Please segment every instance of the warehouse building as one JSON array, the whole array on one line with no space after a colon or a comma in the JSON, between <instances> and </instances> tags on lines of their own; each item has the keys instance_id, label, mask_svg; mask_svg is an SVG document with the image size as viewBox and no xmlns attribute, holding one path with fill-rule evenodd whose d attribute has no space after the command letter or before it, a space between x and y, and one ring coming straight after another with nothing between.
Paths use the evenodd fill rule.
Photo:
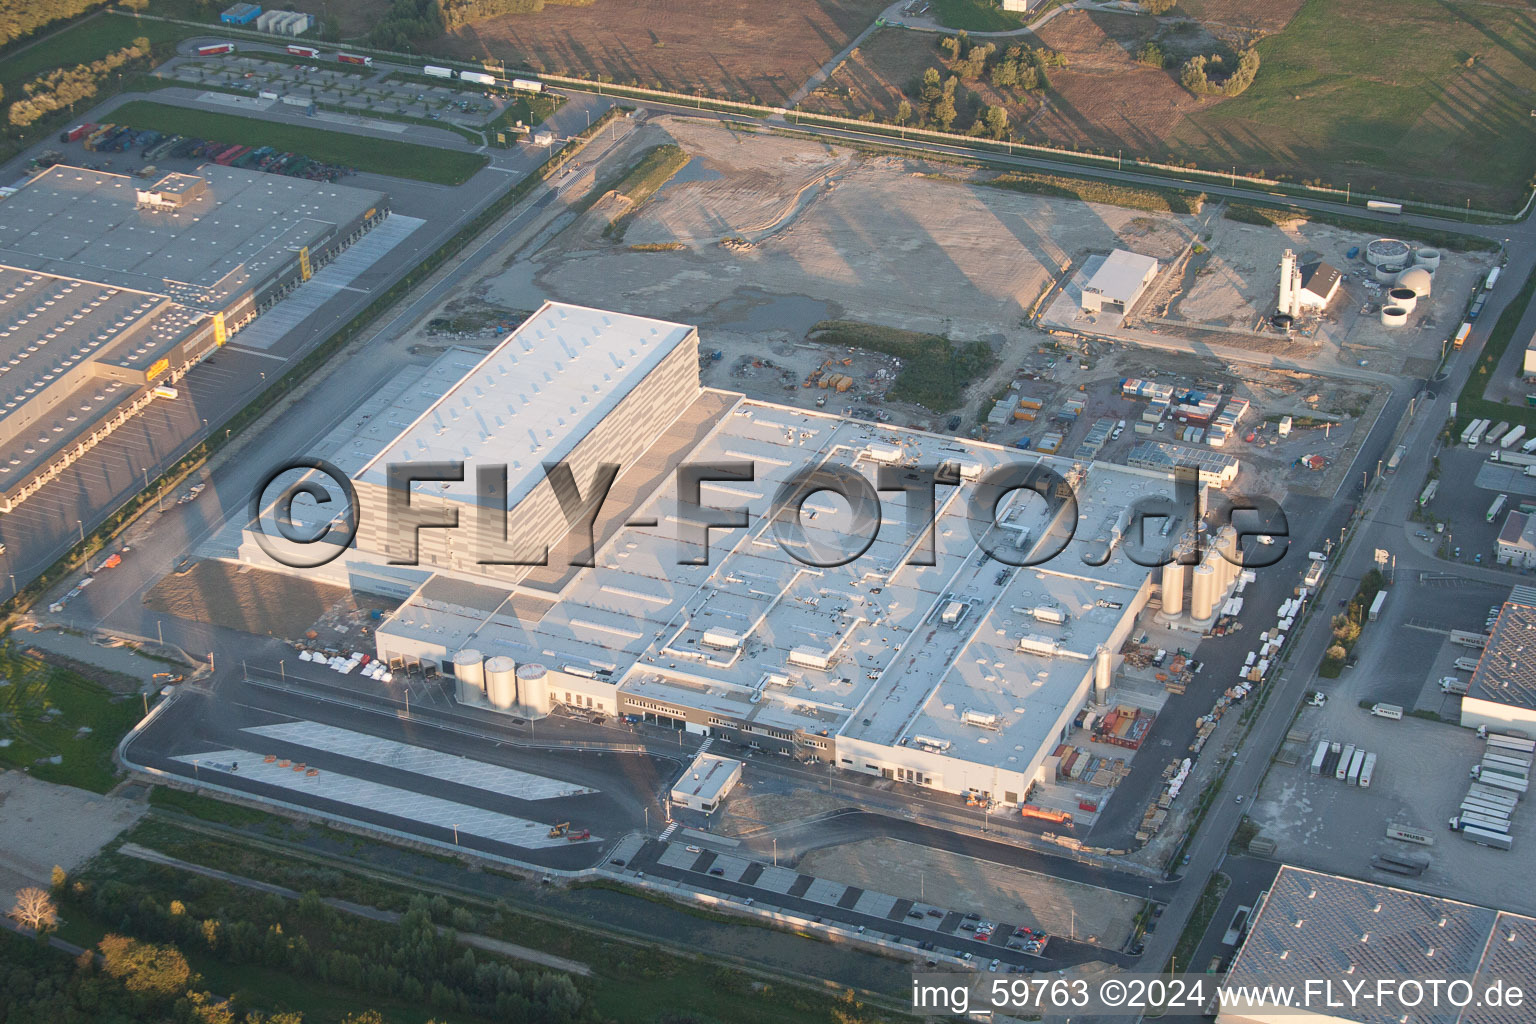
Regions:
<instances>
[{"instance_id":1,"label":"warehouse building","mask_svg":"<svg viewBox=\"0 0 1536 1024\"><path fill-rule=\"evenodd\" d=\"M225 24L234 25L246 25L256 20L263 13L260 5L244 2L233 5L222 12L220 16L220 21Z\"/></svg>"},{"instance_id":2,"label":"warehouse building","mask_svg":"<svg viewBox=\"0 0 1536 1024\"><path fill-rule=\"evenodd\" d=\"M337 464L353 477L363 511L355 545L306 575L405 598L376 631L377 658L395 666L419 664L457 676L459 701L518 715L630 716L686 732L950 792L1021 802L1083 706L1106 704L1118 654L1154 590L1152 573L1124 552L1133 501L1173 498L1172 473L1029 455L1003 447L761 402L699 386L697 332L690 326L549 302L491 352L475 359L453 350L353 432L333 438ZM797 517L770 515L769 506L797 472L816 466L875 484L883 471L905 481L922 465L955 464L960 484L936 484L932 533L907 527L903 493L883 492L874 519L859 519L842 500L812 492ZM434 478L411 487L411 508L438 518L457 511L459 527L419 530L419 555L399 549L412 531L384 527L389 468L464 460L463 480ZM543 466L564 459L585 502L603 462L619 468L590 530L569 527ZM979 479L1020 465L1046 494L1061 496L1061 486L1037 477L1040 464L1053 469L1078 502L1052 506L1030 487L1007 494L996 515L973 508ZM697 487L701 508L746 511L744 519L708 530L706 547L684 527L722 512L689 513L680 508L679 466L734 466L748 471L710 477ZM248 530L238 550L242 561L280 570ZM989 556L987 546L1029 555L1041 564L1015 568ZM478 468L504 462L505 486L485 487ZM494 559L476 522L493 513Z\"/></svg>"},{"instance_id":3,"label":"warehouse building","mask_svg":"<svg viewBox=\"0 0 1536 1024\"><path fill-rule=\"evenodd\" d=\"M1127 459L1129 465L1154 471L1171 473L1180 468L1197 470L1201 483L1218 488L1227 486L1235 480L1240 469L1240 462L1233 457L1209 450L1163 442L1143 441L1137 443Z\"/></svg>"},{"instance_id":4,"label":"warehouse building","mask_svg":"<svg viewBox=\"0 0 1536 1024\"><path fill-rule=\"evenodd\" d=\"M1513 1024L1531 1019L1529 1005L1450 1005L1444 998L1432 1009L1428 999L1407 1014L1371 999L1344 999L1343 982L1350 981L1376 994L1376 979L1470 979L1472 991L1480 996L1496 979L1530 994L1536 984L1536 919L1387 886L1283 865L1251 920L1248 936L1230 967L1225 989L1289 988L1296 993L1330 980L1336 997L1330 1006L1315 998L1310 1011L1262 1005L1242 1006L1229 1002L1220 1007L1217 1024L1295 1024L1299 1022L1362 1024L1386 1021L1444 1021L1450 1024Z\"/></svg>"},{"instance_id":5,"label":"warehouse building","mask_svg":"<svg viewBox=\"0 0 1536 1024\"><path fill-rule=\"evenodd\" d=\"M58 165L41 172L0 204L0 453L0 512L10 511L159 395L235 333L388 215L387 197L383 193L212 165L191 174L169 174L147 186L127 176Z\"/></svg>"},{"instance_id":6,"label":"warehouse building","mask_svg":"<svg viewBox=\"0 0 1536 1024\"><path fill-rule=\"evenodd\" d=\"M1496 557L1499 565L1510 565L1524 569L1536 567L1536 516L1515 510L1507 513L1496 542Z\"/></svg>"},{"instance_id":7,"label":"warehouse building","mask_svg":"<svg viewBox=\"0 0 1536 1024\"><path fill-rule=\"evenodd\" d=\"M1083 287L1081 303L1083 311L1100 312L1107 310L1123 314L1129 313L1146 289L1156 278L1159 266L1155 258L1117 249L1108 255Z\"/></svg>"},{"instance_id":8,"label":"warehouse building","mask_svg":"<svg viewBox=\"0 0 1536 1024\"><path fill-rule=\"evenodd\" d=\"M1468 728L1486 727L1491 731L1536 736L1536 662L1529 644L1536 626L1536 587L1515 586L1501 609L1489 640L1470 681L1468 691L1462 698L1460 724Z\"/></svg>"},{"instance_id":9,"label":"warehouse building","mask_svg":"<svg viewBox=\"0 0 1536 1024\"><path fill-rule=\"evenodd\" d=\"M671 799L674 804L707 814L717 810L741 778L743 762L702 751L695 758L671 790Z\"/></svg>"}]
</instances>

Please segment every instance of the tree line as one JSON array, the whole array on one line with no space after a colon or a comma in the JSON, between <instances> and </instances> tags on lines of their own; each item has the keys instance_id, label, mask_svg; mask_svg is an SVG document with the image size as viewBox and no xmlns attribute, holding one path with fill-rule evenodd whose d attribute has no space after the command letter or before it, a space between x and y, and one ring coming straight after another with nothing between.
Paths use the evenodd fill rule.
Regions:
<instances>
[{"instance_id":1,"label":"tree line","mask_svg":"<svg viewBox=\"0 0 1536 1024\"><path fill-rule=\"evenodd\" d=\"M0 0L0 46L4 46L29 36L51 23L75 17L106 4L106 0Z\"/></svg>"},{"instance_id":2,"label":"tree line","mask_svg":"<svg viewBox=\"0 0 1536 1024\"><path fill-rule=\"evenodd\" d=\"M202 981L188 966L188 955L211 956L227 964L261 967L355 993L359 999L382 997L440 1012L475 1016L512 1024L589 1024L597 1016L569 976L479 955L457 941L452 912L443 911L444 922L434 922L432 902L415 897L397 924L338 913L312 892L295 902L269 895L259 897L200 881L189 884L189 898L164 901L140 886L114 880L66 884L56 872L54 894L66 913L114 924L115 931L98 945L99 956L83 956L72 963L55 955L0 969L0 1024L75 1024L170 1020L177 1024L299 1024L299 1014L267 1016L268 1007L245 1005L245 996L230 1001L202 990ZM13 918L39 911L19 895ZM33 918L46 931L53 918Z\"/></svg>"},{"instance_id":3,"label":"tree line","mask_svg":"<svg viewBox=\"0 0 1536 1024\"><path fill-rule=\"evenodd\" d=\"M1202 96L1215 95L1230 97L1239 95L1253 83L1259 70L1260 58L1256 48L1242 50L1237 56L1236 68L1229 74L1222 74L1226 62L1219 54L1208 57L1201 55L1192 56L1183 65L1180 76L1181 84L1192 93ZM1220 77L1212 79L1211 72L1216 72Z\"/></svg>"},{"instance_id":4,"label":"tree line","mask_svg":"<svg viewBox=\"0 0 1536 1024\"><path fill-rule=\"evenodd\" d=\"M57 111L72 107L75 103L96 98L101 81L108 75L124 67L147 58L151 52L148 38L140 37L127 46L90 63L55 69L29 81L23 87L24 97L13 102L8 109L7 120L14 127L25 127Z\"/></svg>"}]
</instances>

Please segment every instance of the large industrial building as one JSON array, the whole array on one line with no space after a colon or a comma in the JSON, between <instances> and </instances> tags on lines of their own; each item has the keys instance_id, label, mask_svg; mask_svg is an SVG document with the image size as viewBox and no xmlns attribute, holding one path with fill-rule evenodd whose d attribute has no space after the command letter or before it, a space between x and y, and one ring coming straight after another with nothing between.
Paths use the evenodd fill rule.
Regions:
<instances>
[{"instance_id":1,"label":"large industrial building","mask_svg":"<svg viewBox=\"0 0 1536 1024\"><path fill-rule=\"evenodd\" d=\"M1174 496L1171 472L1042 457L992 445L756 401L699 385L697 332L689 326L549 302L488 355L451 350L420 379L395 383L355 430L330 437L335 464L356 481L362 512L355 546L307 575L405 599L376 630L377 657L394 665L421 663L455 674L460 701L523 716L559 709L635 716L683 730L948 791L1021 802L1084 705L1105 703L1119 651L1162 576L1131 560L1122 547L1133 501ZM798 517L772 517L768 509L791 476L812 466L877 482L881 471L915 481L918 466L953 463L961 483L936 486L932 534L908 523L904 492L883 491L875 520L860 523L844 499L824 490L809 495ZM1027 488L1004 495L996 515L972 507L977 481L995 469L1046 464L1074 488L1077 504L1055 509ZM619 471L596 517L591 565L579 565L586 531L570 530L544 466L566 460L584 502L603 462ZM402 529L383 512L390 467L426 468L462 459L462 480L434 478L411 486L412 514L459 517L457 529ZM707 551L681 534L698 517L679 509L679 466L747 468L747 472L707 469L697 500L706 509L746 508L745 525L710 528ZM1220 601L1236 580L1236 569L1196 583L1195 603ZM1055 558L1018 569L991 557L978 538L992 548ZM239 546L242 561L277 568L249 529ZM513 564L534 559L548 546L549 565Z\"/></svg>"},{"instance_id":2,"label":"large industrial building","mask_svg":"<svg viewBox=\"0 0 1536 1024\"><path fill-rule=\"evenodd\" d=\"M1376 994L1376 979L1410 979L1424 984L1434 979L1467 978L1479 997L1498 979L1528 994L1536 987L1536 919L1373 883L1283 865L1251 921L1249 933L1226 978L1226 989L1262 990L1266 985L1301 993L1310 984L1333 983L1334 1004L1326 1007L1315 997L1312 1011L1266 1006L1222 1005L1217 1024L1360 1024L1392 1021L1443 1021L1449 1024L1523 1024L1533 1013L1523 999L1518 1005L1488 1005L1480 998L1470 1006L1431 1005L1427 999L1406 1015L1367 997L1350 1006L1343 985L1352 981Z\"/></svg>"},{"instance_id":3,"label":"large industrial building","mask_svg":"<svg viewBox=\"0 0 1536 1024\"><path fill-rule=\"evenodd\" d=\"M234 333L387 215L387 197L378 192L213 165L146 184L126 176L56 164L37 175L0 203L0 453L0 512L9 511L159 395Z\"/></svg>"},{"instance_id":4,"label":"large industrial building","mask_svg":"<svg viewBox=\"0 0 1536 1024\"><path fill-rule=\"evenodd\" d=\"M1522 735L1536 735L1536 655L1536 649L1531 649L1532 637L1536 637L1536 587L1515 586L1501 609L1489 640L1470 681L1468 691L1462 698L1460 724L1469 728L1484 726L1495 732L1516 732Z\"/></svg>"}]
</instances>

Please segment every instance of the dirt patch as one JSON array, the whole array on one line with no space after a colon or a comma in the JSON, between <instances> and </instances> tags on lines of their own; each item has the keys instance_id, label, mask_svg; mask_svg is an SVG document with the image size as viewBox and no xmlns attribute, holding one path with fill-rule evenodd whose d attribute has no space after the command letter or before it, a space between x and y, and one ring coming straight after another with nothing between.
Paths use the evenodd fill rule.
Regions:
<instances>
[{"instance_id":1,"label":"dirt patch","mask_svg":"<svg viewBox=\"0 0 1536 1024\"><path fill-rule=\"evenodd\" d=\"M35 657L51 666L69 671L85 678L112 692L121 694L136 693L143 687L140 679L102 666L91 664L33 645L26 648L26 654Z\"/></svg>"},{"instance_id":2,"label":"dirt patch","mask_svg":"<svg viewBox=\"0 0 1536 1024\"><path fill-rule=\"evenodd\" d=\"M806 790L789 793L769 793L733 794L724 811L715 824L714 831L724 835L737 836L749 835L772 826L841 809L850 805L848 799L832 794Z\"/></svg>"},{"instance_id":3,"label":"dirt patch","mask_svg":"<svg viewBox=\"0 0 1536 1024\"><path fill-rule=\"evenodd\" d=\"M1132 919L1145 901L1106 890L883 837L805 854L797 866L801 872L833 881L922 900L929 904L974 910L995 922L1027 927L1119 950L1130 937ZM893 890L893 879L904 880L906 892Z\"/></svg>"},{"instance_id":4,"label":"dirt patch","mask_svg":"<svg viewBox=\"0 0 1536 1024\"><path fill-rule=\"evenodd\" d=\"M780 105L887 7L885 0L785 0L767 5L743 0L715 0L707 5L691 0L598 0L588 7L550 6L535 14L502 16L468 26L432 43L432 51L473 59L493 57L544 71L675 91L690 91Z\"/></svg>"},{"instance_id":5,"label":"dirt patch","mask_svg":"<svg viewBox=\"0 0 1536 1024\"><path fill-rule=\"evenodd\" d=\"M147 607L185 619L209 623L254 634L296 639L318 624L366 618L369 608L392 608L392 603L342 588L221 561L207 560L194 564L185 574L165 576L144 598ZM328 634L320 639L330 641Z\"/></svg>"},{"instance_id":6,"label":"dirt patch","mask_svg":"<svg viewBox=\"0 0 1536 1024\"><path fill-rule=\"evenodd\" d=\"M1228 28L1256 35L1273 33L1281 30L1290 22L1302 5L1303 0L1267 0L1263 3L1254 3L1250 0L1180 0L1171 16L1161 20L1176 22L1185 18L1204 24L1213 30Z\"/></svg>"}]
</instances>

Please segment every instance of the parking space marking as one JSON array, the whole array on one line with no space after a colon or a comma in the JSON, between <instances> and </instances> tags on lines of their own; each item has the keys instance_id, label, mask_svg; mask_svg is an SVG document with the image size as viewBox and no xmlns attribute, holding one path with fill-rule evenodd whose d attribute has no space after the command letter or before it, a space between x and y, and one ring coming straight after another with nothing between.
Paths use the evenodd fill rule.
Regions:
<instances>
[{"instance_id":1,"label":"parking space marking","mask_svg":"<svg viewBox=\"0 0 1536 1024\"><path fill-rule=\"evenodd\" d=\"M539 849L569 845L565 838L548 836L549 825L325 770L313 776L277 762L265 763L262 755L244 749L225 750L176 756L173 760L194 766L197 774L208 771L249 780L445 829L456 829L459 834L474 836L527 849ZM595 835L586 841L599 841Z\"/></svg>"},{"instance_id":2,"label":"parking space marking","mask_svg":"<svg viewBox=\"0 0 1536 1024\"><path fill-rule=\"evenodd\" d=\"M307 720L244 729L246 733L294 744L519 799L531 801L594 793L592 789L508 768Z\"/></svg>"},{"instance_id":3,"label":"parking space marking","mask_svg":"<svg viewBox=\"0 0 1536 1024\"><path fill-rule=\"evenodd\" d=\"M896 898L888 894L869 891L863 891L852 907L856 912L874 917L886 917L897 902Z\"/></svg>"},{"instance_id":4,"label":"parking space marking","mask_svg":"<svg viewBox=\"0 0 1536 1024\"><path fill-rule=\"evenodd\" d=\"M795 883L799 876L799 872L781 867L765 866L761 874L753 884L761 888L778 893L786 893Z\"/></svg>"}]
</instances>

